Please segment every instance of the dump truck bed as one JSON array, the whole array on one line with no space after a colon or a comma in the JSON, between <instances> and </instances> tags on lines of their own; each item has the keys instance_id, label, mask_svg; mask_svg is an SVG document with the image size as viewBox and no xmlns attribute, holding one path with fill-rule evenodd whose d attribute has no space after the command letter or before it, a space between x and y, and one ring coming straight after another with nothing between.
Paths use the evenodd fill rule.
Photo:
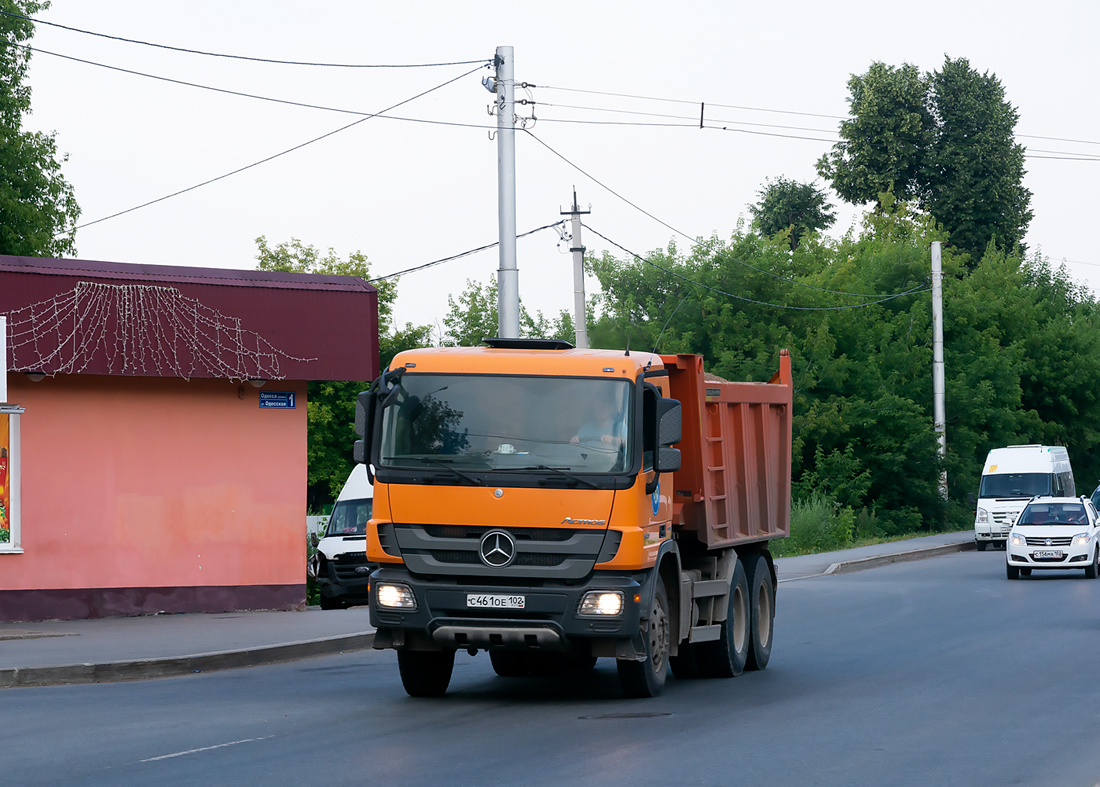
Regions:
<instances>
[{"instance_id":1,"label":"dump truck bed","mask_svg":"<svg viewBox=\"0 0 1100 787\"><path fill-rule=\"evenodd\" d=\"M790 482L793 389L789 354L784 350L780 357L780 369L768 383L732 382L705 379L701 355L661 355L670 377L671 396L683 404L683 432L680 447L682 467L675 474L673 527L693 535L710 550L786 537L790 528Z\"/></svg>"}]
</instances>

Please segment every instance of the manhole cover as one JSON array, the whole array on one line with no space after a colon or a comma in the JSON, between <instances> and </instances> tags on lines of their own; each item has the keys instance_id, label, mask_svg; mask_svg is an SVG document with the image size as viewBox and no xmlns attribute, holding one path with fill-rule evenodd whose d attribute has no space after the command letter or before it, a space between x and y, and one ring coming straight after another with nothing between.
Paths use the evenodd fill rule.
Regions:
<instances>
[{"instance_id":1,"label":"manhole cover","mask_svg":"<svg viewBox=\"0 0 1100 787\"><path fill-rule=\"evenodd\" d=\"M672 716L672 713L662 712L635 712L631 713L613 713L585 716L577 717L582 720L600 720L623 719L634 719L651 718Z\"/></svg>"}]
</instances>

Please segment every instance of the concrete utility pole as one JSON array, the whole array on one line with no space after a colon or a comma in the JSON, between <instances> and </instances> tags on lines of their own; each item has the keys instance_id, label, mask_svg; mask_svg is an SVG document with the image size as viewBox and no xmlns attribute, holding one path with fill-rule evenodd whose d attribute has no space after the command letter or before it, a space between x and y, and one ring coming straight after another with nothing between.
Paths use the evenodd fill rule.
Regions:
<instances>
[{"instance_id":1,"label":"concrete utility pole","mask_svg":"<svg viewBox=\"0 0 1100 787\"><path fill-rule=\"evenodd\" d=\"M513 46L501 46L496 49L496 75L495 82L498 153L498 214L499 236L498 303L498 336L502 338L519 338L519 300L516 244L515 140L514 77Z\"/></svg>"},{"instance_id":2,"label":"concrete utility pole","mask_svg":"<svg viewBox=\"0 0 1100 787\"><path fill-rule=\"evenodd\" d=\"M575 347L585 349L589 347L587 334L584 277L584 256L585 248L582 243L581 234L582 226L580 216L590 214L588 210L582 211L578 208L576 193L574 188L572 209L568 211L561 211L561 215L571 215L571 231L572 237L570 250L573 255L575 330Z\"/></svg>"},{"instance_id":3,"label":"concrete utility pole","mask_svg":"<svg viewBox=\"0 0 1100 787\"><path fill-rule=\"evenodd\" d=\"M933 354L933 384L934 428L938 442L938 452L942 461L946 454L945 413L945 380L943 346L942 266L941 257L941 242L935 241L931 245ZM940 491L942 498L946 500L948 496L947 483L947 473L943 470L940 481Z\"/></svg>"}]
</instances>

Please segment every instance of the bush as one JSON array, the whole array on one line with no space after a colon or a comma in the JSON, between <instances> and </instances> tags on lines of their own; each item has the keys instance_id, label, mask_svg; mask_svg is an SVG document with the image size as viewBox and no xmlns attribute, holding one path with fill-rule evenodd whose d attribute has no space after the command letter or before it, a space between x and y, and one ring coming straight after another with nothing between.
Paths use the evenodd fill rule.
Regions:
<instances>
[{"instance_id":1,"label":"bush","mask_svg":"<svg viewBox=\"0 0 1100 787\"><path fill-rule=\"evenodd\" d=\"M789 538L772 542L771 546L776 557L832 551L850 546L859 531L868 532L874 529L874 516L864 509L858 517L849 507L843 507L820 492L813 492L808 498L792 501L791 520L791 534Z\"/></svg>"}]
</instances>

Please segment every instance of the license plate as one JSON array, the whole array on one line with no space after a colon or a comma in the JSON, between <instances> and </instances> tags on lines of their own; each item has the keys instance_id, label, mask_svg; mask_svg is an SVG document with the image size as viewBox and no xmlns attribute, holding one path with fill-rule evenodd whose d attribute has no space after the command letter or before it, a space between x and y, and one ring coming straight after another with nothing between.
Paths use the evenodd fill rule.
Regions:
<instances>
[{"instance_id":1,"label":"license plate","mask_svg":"<svg viewBox=\"0 0 1100 787\"><path fill-rule=\"evenodd\" d=\"M1063 557L1063 552L1060 550L1040 550L1032 553L1032 557L1036 559L1055 559Z\"/></svg>"},{"instance_id":2,"label":"license plate","mask_svg":"<svg viewBox=\"0 0 1100 787\"><path fill-rule=\"evenodd\" d=\"M467 594L467 608L515 609L524 609L525 605L525 596L521 595L487 594Z\"/></svg>"}]
</instances>

